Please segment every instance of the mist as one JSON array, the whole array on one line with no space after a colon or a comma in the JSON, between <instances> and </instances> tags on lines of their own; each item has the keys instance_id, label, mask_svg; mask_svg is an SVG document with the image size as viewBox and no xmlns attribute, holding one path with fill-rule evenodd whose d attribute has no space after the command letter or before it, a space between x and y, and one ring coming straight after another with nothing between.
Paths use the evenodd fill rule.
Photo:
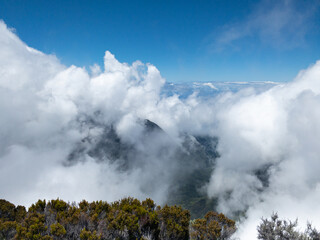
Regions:
<instances>
[{"instance_id":1,"label":"mist","mask_svg":"<svg viewBox=\"0 0 320 240\"><path fill-rule=\"evenodd\" d=\"M276 85L263 91L250 87L235 92L225 91L210 97L203 98L196 92L183 99L178 94L168 95L161 91L166 81L155 66L137 61L131 64L120 63L110 51L105 52L103 70L96 64L89 69L73 66L64 66L55 55L48 55L27 46L4 22L0 22L0 165L0 196L16 204L29 205L39 199L61 198L67 201L94 200L114 201L127 196L142 198L150 197L160 204L166 203L173 182L183 173L189 173L199 167L196 161L186 164L176 157L187 139L196 144L193 136L208 136L219 140L216 147L219 157L208 167L213 167L209 181L200 188L210 197L218 199L217 210L234 217L240 212L245 213L240 219L237 235L240 239L256 239L256 229L261 217L267 217L277 211L282 218L298 219L302 225L308 220L319 227L320 173L320 61L301 71L291 82ZM121 147L123 151L105 152L98 149L99 144L111 147ZM107 142L112 135L115 141Z\"/></svg>"}]
</instances>

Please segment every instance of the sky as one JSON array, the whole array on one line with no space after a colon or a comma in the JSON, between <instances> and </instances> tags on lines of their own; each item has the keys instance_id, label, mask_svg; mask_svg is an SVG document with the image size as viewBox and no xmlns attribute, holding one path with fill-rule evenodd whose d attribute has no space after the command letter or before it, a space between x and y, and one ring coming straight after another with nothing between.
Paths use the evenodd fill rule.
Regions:
<instances>
[{"instance_id":1,"label":"sky","mask_svg":"<svg viewBox=\"0 0 320 240\"><path fill-rule=\"evenodd\" d=\"M155 65L168 82L219 81L269 81L282 82L292 80L300 69L307 68L319 58L320 24L319 1L270 0L254 1L249 0L175 1L164 0L160 1L110 1L106 0L86 1L82 0L78 1L4 0L0 0L0 17L26 44L47 54L54 54L66 66L74 65L88 68L95 63L103 66L103 55L108 49L119 61L130 63L137 60Z\"/></svg>"}]
</instances>

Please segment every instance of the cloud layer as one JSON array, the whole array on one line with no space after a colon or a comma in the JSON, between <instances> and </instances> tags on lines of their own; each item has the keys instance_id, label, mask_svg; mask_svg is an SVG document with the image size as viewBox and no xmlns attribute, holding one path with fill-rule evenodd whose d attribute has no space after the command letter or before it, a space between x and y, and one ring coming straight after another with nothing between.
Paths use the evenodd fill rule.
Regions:
<instances>
[{"instance_id":1,"label":"cloud layer","mask_svg":"<svg viewBox=\"0 0 320 240\"><path fill-rule=\"evenodd\" d=\"M242 239L256 239L256 225L262 216L269 216L274 210L282 217L299 218L303 224L307 219L320 226L318 215L320 195L320 145L320 61L303 71L290 83L279 85L263 92L250 88L234 93L228 92L204 99L194 94L182 99L177 94L169 97L160 93L165 81L155 66L137 61L130 65L118 62L110 52L105 52L104 71L94 65L89 73L85 68L63 66L55 56L44 54L27 46L0 21L0 165L0 196L18 204L29 204L40 198L60 198L72 201L102 199L112 201L125 196L150 197L161 203L165 202L170 182L183 167L172 160L173 150L183 142L182 134L207 135L219 138L218 149L220 154L209 184L205 187L209 196L219 198L218 210L230 214L245 211L248 218L244 218L237 235ZM106 126L112 126L119 137L130 146L134 144L143 160L132 159L130 171L120 171L118 163L110 161L98 161L88 154L83 154L77 164L66 164L75 148L86 139L94 141L105 133ZM147 138L140 122L146 118L159 125L167 134L154 134ZM164 155L162 148L173 145Z\"/></svg>"},{"instance_id":2,"label":"cloud layer","mask_svg":"<svg viewBox=\"0 0 320 240\"><path fill-rule=\"evenodd\" d=\"M160 91L165 82L155 66L137 61L131 64L118 62L110 52L105 53L103 71L96 65L91 68L91 72L75 66L68 67L61 65L55 56L46 55L29 47L7 28L4 22L0 22L1 68L0 96L1 100L0 107L2 114L1 120L0 159L1 164L0 177L1 183L0 196L18 204L29 204L40 198L61 198L72 201L103 199L113 201L125 196L132 196L140 198L151 197L159 203L165 202L172 181L179 172L178 162L174 156L182 144L181 134L190 129L204 130L201 123L194 125L192 110L197 103L193 96L182 103L177 95L166 97L160 95ZM134 156L126 154L115 161L116 156L101 155L94 145L117 147L117 136L121 139L123 150L132 149ZM153 131L146 133L144 123L145 118L160 125L166 134ZM111 143L106 142L110 133L114 138Z\"/></svg>"},{"instance_id":3,"label":"cloud layer","mask_svg":"<svg viewBox=\"0 0 320 240\"><path fill-rule=\"evenodd\" d=\"M224 108L217 111L219 144L218 152L222 153L208 188L209 195L213 196L220 195L220 209L225 212L239 210L248 210L247 214L248 218L245 223L242 238L251 232L251 237L256 233L257 219L262 216L270 216L273 211L278 211L280 215L294 219L298 217L304 224L308 219L316 224L320 224L319 219L312 213L320 210L317 204L313 204L320 198L319 186L320 178L317 173L320 168L318 139L320 135L319 126L320 114L319 110L320 104L320 61L306 70L301 71L293 82L277 86L260 94L248 93L240 93L229 96L220 104Z\"/></svg>"}]
</instances>

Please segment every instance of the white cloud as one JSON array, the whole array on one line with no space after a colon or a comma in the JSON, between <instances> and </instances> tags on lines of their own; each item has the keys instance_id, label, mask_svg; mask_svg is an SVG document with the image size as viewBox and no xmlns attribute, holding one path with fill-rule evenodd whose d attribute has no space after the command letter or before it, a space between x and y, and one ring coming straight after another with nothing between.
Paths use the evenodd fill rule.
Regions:
<instances>
[{"instance_id":1,"label":"white cloud","mask_svg":"<svg viewBox=\"0 0 320 240\"><path fill-rule=\"evenodd\" d=\"M241 227L240 235L241 239L256 239L256 230L253 225L257 226L262 216L269 217L273 211L279 212L280 216L294 220L297 216L304 224L308 219L317 225L320 224L318 219L311 209L319 209L313 205L308 206L308 202L316 202L320 197L318 189L320 180L318 173L320 166L318 159L319 153L319 144L320 131L319 127L320 115L319 111L320 107L320 61L306 70L301 72L293 82L275 87L260 94L240 97L236 95L230 96L229 102L224 104L224 109L220 110L218 116L218 128L220 158L208 188L209 196L220 196L219 206L222 212L231 212L248 209L248 219ZM268 173L269 177L268 187L263 190L263 184L254 172L266 166L270 166Z\"/></svg>"},{"instance_id":2,"label":"white cloud","mask_svg":"<svg viewBox=\"0 0 320 240\"><path fill-rule=\"evenodd\" d=\"M2 113L0 120L0 161L2 167L0 171L0 196L16 203L28 205L40 198L50 198L59 196L71 201L86 198L90 200L98 199L115 200L128 195L141 198L151 197L161 204L165 201L170 183L177 169L176 162L171 162L173 153L179 142L178 124L182 121L187 108L178 98L161 98L160 91L165 82L155 66L137 61L132 64L120 63L110 52L106 52L103 73L97 65L91 69L91 76L85 69L74 66L67 67L60 64L56 57L42 53L27 46L6 26L4 22L0 22L0 109ZM130 170L123 172L118 169L121 161L103 163L93 160L87 155L78 163L66 167L68 157L85 137L97 142L107 127L113 126L124 143L135 145L137 152L129 161ZM144 119L149 119L162 125L169 135L159 134L144 136L142 124ZM167 149L166 154L161 154L162 147ZM95 125L90 124L91 120L95 121Z\"/></svg>"},{"instance_id":3,"label":"white cloud","mask_svg":"<svg viewBox=\"0 0 320 240\"><path fill-rule=\"evenodd\" d=\"M274 48L283 49L290 49L303 46L307 35L313 29L312 24L310 24L318 6L318 3L314 1L306 2L299 4L299 1L291 0L283 0L279 1L269 0L262 0L255 6L250 14L241 21L234 23L227 24L219 31L214 34L211 38L212 41L209 47L212 51L222 51L227 48L240 49L239 41L243 39L258 39L260 43Z\"/></svg>"}]
</instances>

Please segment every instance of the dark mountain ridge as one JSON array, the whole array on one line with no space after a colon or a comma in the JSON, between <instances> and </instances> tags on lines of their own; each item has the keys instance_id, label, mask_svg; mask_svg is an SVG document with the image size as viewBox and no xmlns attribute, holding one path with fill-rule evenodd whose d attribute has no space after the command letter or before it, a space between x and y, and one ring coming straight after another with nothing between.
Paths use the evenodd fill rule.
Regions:
<instances>
[{"instance_id":1,"label":"dark mountain ridge","mask_svg":"<svg viewBox=\"0 0 320 240\"><path fill-rule=\"evenodd\" d=\"M217 143L217 139L209 136L195 136L185 133L180 135L181 143L175 141L157 124L147 119L137 121L137 124L142 128L142 132L136 142L129 142L125 140L118 134L114 125L101 125L92 119L82 122L82 127L87 129L100 128L99 134L91 134L89 130L88 135L77 144L69 155L68 159L65 163L66 166L75 164L85 160L86 155L101 163L106 162L116 165L119 172L127 172L137 168L147 171L152 171L154 177L140 187L148 194L149 190L163 182L168 183L167 194L167 203L181 205L191 211L192 217L200 217L210 209L215 209L216 201L208 199L204 190L201 188L208 183L214 167L215 159L219 156L216 150ZM156 168L160 164L162 168Z\"/></svg>"}]
</instances>

